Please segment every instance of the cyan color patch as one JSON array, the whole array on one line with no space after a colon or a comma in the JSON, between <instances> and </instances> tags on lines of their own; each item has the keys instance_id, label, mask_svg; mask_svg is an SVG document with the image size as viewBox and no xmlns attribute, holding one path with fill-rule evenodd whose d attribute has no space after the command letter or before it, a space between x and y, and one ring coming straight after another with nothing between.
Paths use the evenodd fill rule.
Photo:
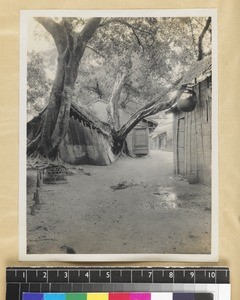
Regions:
<instances>
[{"instance_id":1,"label":"cyan color patch","mask_svg":"<svg viewBox=\"0 0 240 300\"><path fill-rule=\"evenodd\" d=\"M60 293L45 293L44 296L44 298L42 299L47 300L66 300L66 294ZM36 300L35 298L34 300Z\"/></svg>"}]
</instances>

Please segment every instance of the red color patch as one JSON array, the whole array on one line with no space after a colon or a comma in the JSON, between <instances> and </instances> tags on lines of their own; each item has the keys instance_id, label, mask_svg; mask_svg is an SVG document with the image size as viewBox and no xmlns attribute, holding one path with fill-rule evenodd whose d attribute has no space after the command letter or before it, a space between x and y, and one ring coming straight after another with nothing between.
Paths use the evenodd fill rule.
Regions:
<instances>
[{"instance_id":1,"label":"red color patch","mask_svg":"<svg viewBox=\"0 0 240 300\"><path fill-rule=\"evenodd\" d=\"M109 293L109 300L130 300L130 298L129 293Z\"/></svg>"}]
</instances>

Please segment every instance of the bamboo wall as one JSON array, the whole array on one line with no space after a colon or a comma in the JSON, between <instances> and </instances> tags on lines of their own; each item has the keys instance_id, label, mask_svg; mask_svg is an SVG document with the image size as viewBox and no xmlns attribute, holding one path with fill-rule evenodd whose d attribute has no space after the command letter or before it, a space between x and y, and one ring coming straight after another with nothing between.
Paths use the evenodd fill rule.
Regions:
<instances>
[{"instance_id":1,"label":"bamboo wall","mask_svg":"<svg viewBox=\"0 0 240 300\"><path fill-rule=\"evenodd\" d=\"M208 93L209 87L209 79L206 79L194 87L197 97L197 104L194 111L186 113L183 112L175 113L174 118L173 127L174 167L175 173L188 177L192 174L197 175L198 181L211 186L211 125L212 121L211 104L211 98Z\"/></svg>"}]
</instances>

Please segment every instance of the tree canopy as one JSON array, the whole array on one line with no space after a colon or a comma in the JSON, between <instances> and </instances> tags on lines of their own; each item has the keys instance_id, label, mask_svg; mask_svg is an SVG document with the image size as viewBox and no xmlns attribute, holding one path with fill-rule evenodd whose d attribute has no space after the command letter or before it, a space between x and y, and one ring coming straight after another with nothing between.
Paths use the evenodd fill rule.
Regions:
<instances>
[{"instance_id":1,"label":"tree canopy","mask_svg":"<svg viewBox=\"0 0 240 300\"><path fill-rule=\"evenodd\" d=\"M153 115L170 107L172 103L165 96L171 92L173 87L177 87L182 74L194 61L202 59L206 52L211 52L211 18L141 18L92 18L88 19L76 18L58 18L38 17L34 19L46 30L37 35L49 43L49 34L52 39L50 43L55 46L55 52L48 48L39 54L49 62L45 64L45 72L39 70L41 86L47 80L45 76L55 69L55 75L53 79L50 93L44 117L35 137L28 145L28 153L39 153L43 156L54 160L58 154L58 148L68 129L71 102L75 101L86 106L99 99L108 102L109 121L113 142L113 152L116 154L121 151L127 134L145 117ZM129 110L132 114L131 118L123 125L118 124L118 110L120 106ZM29 101L34 104L37 100L33 98ZM30 91L32 87L30 83L28 87Z\"/></svg>"},{"instance_id":2,"label":"tree canopy","mask_svg":"<svg viewBox=\"0 0 240 300\"><path fill-rule=\"evenodd\" d=\"M124 108L127 106L134 111L154 98L165 88L178 79L183 73L198 57L198 40L206 22L206 18L108 18L103 20L101 26L96 32L93 38L88 44L80 66L74 94L75 101L80 102L85 105L91 105L92 102L99 100L108 101L111 94L115 79L118 73L123 70L127 70L127 76L121 94L121 102ZM47 50L39 51L38 55L45 63L43 72L52 74L56 68L57 64L57 52L51 40L50 34L35 23L38 38L49 47ZM77 33L87 21L80 18L73 18L70 22ZM208 29L207 36L204 41L204 49L210 51L211 41L211 33ZM29 90L36 88L36 82L29 81ZM42 84L40 76L38 85L40 89ZM29 62L35 59L30 53ZM32 102L38 102L36 97L32 97ZM42 107L46 103L42 103Z\"/></svg>"}]
</instances>

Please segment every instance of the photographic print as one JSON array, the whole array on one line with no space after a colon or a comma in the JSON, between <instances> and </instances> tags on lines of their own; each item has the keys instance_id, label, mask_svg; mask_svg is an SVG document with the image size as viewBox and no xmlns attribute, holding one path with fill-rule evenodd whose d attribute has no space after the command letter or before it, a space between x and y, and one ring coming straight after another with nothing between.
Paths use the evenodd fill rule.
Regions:
<instances>
[{"instance_id":1,"label":"photographic print","mask_svg":"<svg viewBox=\"0 0 240 300\"><path fill-rule=\"evenodd\" d=\"M20 123L20 260L62 260L85 261L156 260L209 261L217 260L218 232L217 205L218 174L217 157L217 50L216 10L103 11L25 11L21 11Z\"/></svg>"}]
</instances>

